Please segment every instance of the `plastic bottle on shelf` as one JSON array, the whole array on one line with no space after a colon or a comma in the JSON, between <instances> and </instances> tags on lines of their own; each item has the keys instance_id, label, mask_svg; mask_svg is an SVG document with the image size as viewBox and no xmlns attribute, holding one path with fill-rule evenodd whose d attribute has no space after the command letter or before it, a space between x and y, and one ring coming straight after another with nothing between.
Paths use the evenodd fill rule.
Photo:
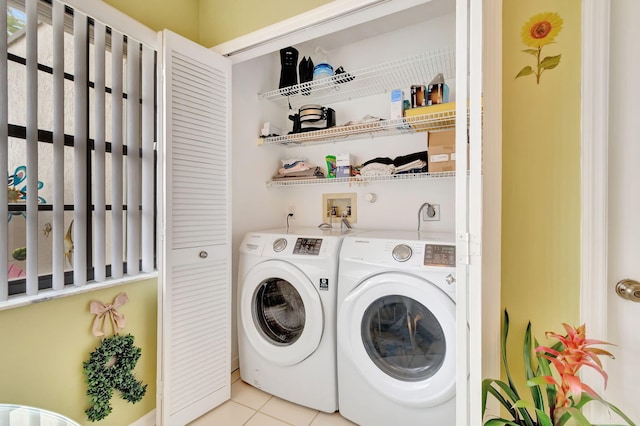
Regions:
<instances>
[{"instance_id":1,"label":"plastic bottle on shelf","mask_svg":"<svg viewBox=\"0 0 640 426\"><path fill-rule=\"evenodd\" d=\"M333 76L334 72L333 68L330 64L327 52L321 47L317 47L315 51L316 64L314 67L313 80L316 80Z\"/></svg>"}]
</instances>

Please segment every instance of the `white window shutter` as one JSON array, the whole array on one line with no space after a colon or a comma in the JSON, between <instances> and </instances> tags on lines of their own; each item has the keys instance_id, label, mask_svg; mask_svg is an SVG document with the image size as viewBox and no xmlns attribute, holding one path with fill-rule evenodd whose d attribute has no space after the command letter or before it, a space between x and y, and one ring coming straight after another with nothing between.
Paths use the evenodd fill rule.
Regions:
<instances>
[{"instance_id":1,"label":"white window shutter","mask_svg":"<svg viewBox=\"0 0 640 426\"><path fill-rule=\"evenodd\" d=\"M230 116L231 64L229 60L197 44L165 30L163 34L162 69L163 75L163 127L164 143L160 150L162 168L160 182L161 243L160 268L161 294L159 334L159 364L158 423L165 425L184 425L230 398L231 316L230 151Z\"/></svg>"}]
</instances>

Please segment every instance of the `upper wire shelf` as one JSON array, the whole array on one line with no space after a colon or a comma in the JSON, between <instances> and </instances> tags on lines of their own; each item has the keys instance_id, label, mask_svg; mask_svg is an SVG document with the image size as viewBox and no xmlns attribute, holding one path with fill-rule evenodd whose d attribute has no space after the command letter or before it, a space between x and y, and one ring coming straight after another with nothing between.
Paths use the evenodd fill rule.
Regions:
<instances>
[{"instance_id":1,"label":"upper wire shelf","mask_svg":"<svg viewBox=\"0 0 640 426\"><path fill-rule=\"evenodd\" d=\"M258 99L271 101L282 108L289 108L289 104L294 110L305 104L318 104L325 105L387 92L394 89L405 88L418 84L428 84L438 73L442 73L445 79L453 78L455 74L455 50L449 46L425 52L417 55L345 73L284 88L258 94Z\"/></svg>"},{"instance_id":2,"label":"upper wire shelf","mask_svg":"<svg viewBox=\"0 0 640 426\"><path fill-rule=\"evenodd\" d=\"M455 128L456 114L453 103L451 109L433 113L391 120L385 120L345 126L339 126L321 130L261 138L259 143L265 145L284 145L288 146L309 145L324 143L394 135L430 131L437 131Z\"/></svg>"}]
</instances>

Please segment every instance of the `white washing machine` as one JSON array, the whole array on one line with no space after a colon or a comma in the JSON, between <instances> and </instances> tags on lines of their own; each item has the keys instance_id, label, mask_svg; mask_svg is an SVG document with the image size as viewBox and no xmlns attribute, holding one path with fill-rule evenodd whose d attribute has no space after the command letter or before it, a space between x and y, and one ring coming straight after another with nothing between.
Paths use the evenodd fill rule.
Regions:
<instances>
[{"instance_id":1,"label":"white washing machine","mask_svg":"<svg viewBox=\"0 0 640 426\"><path fill-rule=\"evenodd\" d=\"M426 425L455 426L455 354L456 350L455 301L455 240L452 234L420 234L416 232L367 232L344 239L340 257L337 328L338 343L339 411L346 418L362 426L391 425Z\"/></svg>"},{"instance_id":2,"label":"white washing machine","mask_svg":"<svg viewBox=\"0 0 640 426\"><path fill-rule=\"evenodd\" d=\"M247 383L283 399L324 412L335 412L338 408L336 352L336 305L339 252L343 238L353 232L334 229L303 228L299 229L265 231L248 233L241 244L238 275L238 336L240 371L241 377Z\"/></svg>"}]
</instances>

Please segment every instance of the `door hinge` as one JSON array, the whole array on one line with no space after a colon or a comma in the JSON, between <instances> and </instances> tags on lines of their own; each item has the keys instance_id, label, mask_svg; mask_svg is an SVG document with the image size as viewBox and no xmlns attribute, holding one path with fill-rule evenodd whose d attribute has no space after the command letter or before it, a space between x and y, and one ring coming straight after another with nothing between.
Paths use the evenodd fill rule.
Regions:
<instances>
[{"instance_id":1,"label":"door hinge","mask_svg":"<svg viewBox=\"0 0 640 426\"><path fill-rule=\"evenodd\" d=\"M467 265L470 264L470 233L458 233L456 241L456 264L463 264Z\"/></svg>"}]
</instances>

